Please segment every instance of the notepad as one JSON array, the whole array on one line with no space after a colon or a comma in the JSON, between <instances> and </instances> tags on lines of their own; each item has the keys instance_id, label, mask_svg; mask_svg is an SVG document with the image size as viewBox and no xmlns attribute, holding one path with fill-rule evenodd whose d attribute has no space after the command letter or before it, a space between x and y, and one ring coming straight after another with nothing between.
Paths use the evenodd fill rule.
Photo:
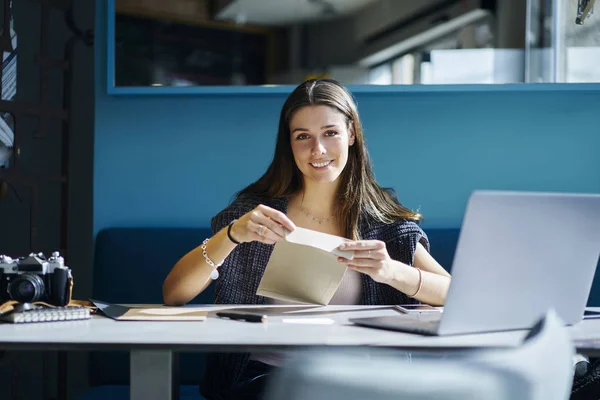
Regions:
<instances>
[{"instance_id":1,"label":"notepad","mask_svg":"<svg viewBox=\"0 0 600 400\"><path fill-rule=\"evenodd\" d=\"M337 261L339 255L353 260L354 251L341 251L336 248L348 239L337 236L298 227L294 231L288 234L285 239L276 243L256 293L257 295L290 302L326 305L330 302L341 282L347 269L346 265Z\"/></svg>"}]
</instances>

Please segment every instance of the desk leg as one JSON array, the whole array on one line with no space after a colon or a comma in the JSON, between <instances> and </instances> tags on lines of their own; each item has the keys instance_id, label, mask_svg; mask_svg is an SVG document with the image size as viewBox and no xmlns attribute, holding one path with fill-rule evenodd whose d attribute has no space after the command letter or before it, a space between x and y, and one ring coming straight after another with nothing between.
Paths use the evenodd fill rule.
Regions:
<instances>
[{"instance_id":1,"label":"desk leg","mask_svg":"<svg viewBox=\"0 0 600 400\"><path fill-rule=\"evenodd\" d=\"M173 352L166 350L132 350L130 353L130 400L151 400L155 399L159 400L177 400L178 396L173 384Z\"/></svg>"}]
</instances>

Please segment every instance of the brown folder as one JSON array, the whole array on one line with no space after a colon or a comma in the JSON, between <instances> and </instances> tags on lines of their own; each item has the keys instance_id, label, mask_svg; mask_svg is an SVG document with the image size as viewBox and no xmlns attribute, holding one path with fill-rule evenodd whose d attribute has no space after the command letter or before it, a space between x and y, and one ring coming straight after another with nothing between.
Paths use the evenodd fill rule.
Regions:
<instances>
[{"instance_id":1,"label":"brown folder","mask_svg":"<svg viewBox=\"0 0 600 400\"><path fill-rule=\"evenodd\" d=\"M205 321L209 311L203 309L198 309L194 307L172 307L156 305L136 306L126 306L106 303L96 300L91 300L104 315L115 320L130 321Z\"/></svg>"}]
</instances>

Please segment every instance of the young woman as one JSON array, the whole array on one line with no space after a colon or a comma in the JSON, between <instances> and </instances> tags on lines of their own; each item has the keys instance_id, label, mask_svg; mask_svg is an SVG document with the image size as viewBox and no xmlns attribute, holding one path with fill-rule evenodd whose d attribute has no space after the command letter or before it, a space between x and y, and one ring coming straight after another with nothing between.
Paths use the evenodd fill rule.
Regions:
<instances>
[{"instance_id":1,"label":"young woman","mask_svg":"<svg viewBox=\"0 0 600 400\"><path fill-rule=\"evenodd\" d=\"M184 305L206 288L218 272L214 302L218 304L265 304L276 302L255 294L275 243L297 226L348 238L341 248L356 251L354 260L339 258L339 262L348 266L348 271L330 304L403 304L417 302L443 306L451 277L430 255L427 236L417 224L422 216L402 206L391 192L380 187L374 178L355 101L347 89L334 80L318 79L304 82L291 93L282 108L274 157L266 173L258 180L238 193L235 200L210 221L214 235L184 256L174 267L166 279L163 288L165 304ZM221 354L210 356L202 393L209 399L257 398L262 376L281 361L276 355L262 354Z\"/></svg>"}]
</instances>

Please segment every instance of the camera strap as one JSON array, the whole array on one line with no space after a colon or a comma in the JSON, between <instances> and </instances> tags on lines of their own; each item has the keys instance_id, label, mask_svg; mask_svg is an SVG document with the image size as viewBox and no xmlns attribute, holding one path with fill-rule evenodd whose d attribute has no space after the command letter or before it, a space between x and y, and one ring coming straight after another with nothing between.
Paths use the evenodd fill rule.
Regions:
<instances>
[{"instance_id":1,"label":"camera strap","mask_svg":"<svg viewBox=\"0 0 600 400\"><path fill-rule=\"evenodd\" d=\"M97 308L92 302L84 300L78 300L72 299L73 278L71 276L68 280L68 284L67 288L68 292L68 296L69 302L63 307L84 307L89 309L92 314L96 312ZM16 305L21 304L17 301L13 300L10 300L0 304L0 316L6 314L11 313L14 309ZM33 302L32 304L48 308L61 308L61 306L54 305L44 302Z\"/></svg>"}]
</instances>

